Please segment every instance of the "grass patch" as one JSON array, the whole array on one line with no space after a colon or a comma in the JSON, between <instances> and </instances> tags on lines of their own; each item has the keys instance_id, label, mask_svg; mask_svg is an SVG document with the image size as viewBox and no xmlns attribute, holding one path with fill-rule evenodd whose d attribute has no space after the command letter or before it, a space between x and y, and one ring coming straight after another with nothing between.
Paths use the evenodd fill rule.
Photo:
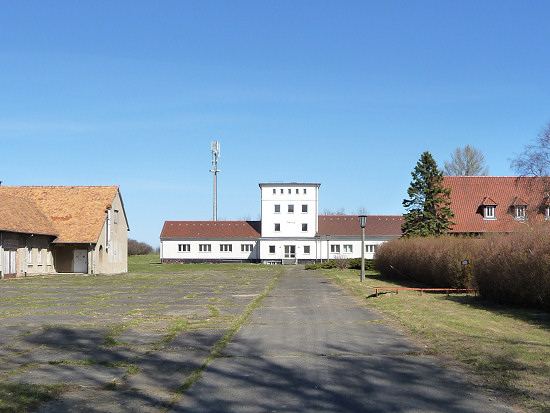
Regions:
<instances>
[{"instance_id":1,"label":"grass patch","mask_svg":"<svg viewBox=\"0 0 550 413\"><path fill-rule=\"evenodd\" d=\"M55 398L63 392L65 386L61 384L51 385L36 385L21 383L5 383L0 383L0 412L4 413L15 413L32 411L41 404Z\"/></svg>"},{"instance_id":2,"label":"grass patch","mask_svg":"<svg viewBox=\"0 0 550 413\"><path fill-rule=\"evenodd\" d=\"M364 283L360 282L359 271L322 270L345 288L366 299L367 305L387 315L394 324L409 333L426 354L439 356L450 364L464 369L471 374L475 385L496 392L509 403L528 410L550 413L550 314L489 303L478 297L461 295L427 294L421 295L417 292L402 291L397 294L381 294L377 299L373 295L375 286L411 286L398 284L373 272L368 273Z\"/></svg>"}]
</instances>

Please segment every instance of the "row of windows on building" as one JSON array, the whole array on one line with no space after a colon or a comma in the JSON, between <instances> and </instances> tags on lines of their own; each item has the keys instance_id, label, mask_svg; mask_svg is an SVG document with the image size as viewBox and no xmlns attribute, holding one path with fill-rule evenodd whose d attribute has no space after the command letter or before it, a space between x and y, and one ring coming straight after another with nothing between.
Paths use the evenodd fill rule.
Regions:
<instances>
[{"instance_id":1,"label":"row of windows on building","mask_svg":"<svg viewBox=\"0 0 550 413\"><path fill-rule=\"evenodd\" d=\"M295 204L288 204L287 207L287 212L290 213L294 213L295 210L294 205ZM280 213L281 211L281 205L279 204L275 204L274 207L274 212L276 213ZM306 204L302 204L301 207L301 212L303 213L307 213L308 211L308 205Z\"/></svg>"},{"instance_id":2,"label":"row of windows on building","mask_svg":"<svg viewBox=\"0 0 550 413\"><path fill-rule=\"evenodd\" d=\"M516 205L512 207L514 218L518 220L523 220L527 219L526 206L524 205ZM484 207L484 216L483 214L484 219L492 220L496 219L496 205L488 205ZM546 206L544 210L545 219L550 220L550 207Z\"/></svg>"},{"instance_id":3,"label":"row of windows on building","mask_svg":"<svg viewBox=\"0 0 550 413\"><path fill-rule=\"evenodd\" d=\"M330 247L330 252L338 254L341 253L353 253L353 244L332 244ZM199 252L212 252L212 244L199 244L198 247ZM220 244L219 247L220 252L233 252L233 244ZM178 244L178 252L191 252L191 244ZM241 252L252 252L255 244L240 244ZM369 253L373 253L376 251L377 245L365 245L365 252ZM275 254L275 245L270 245L268 248L270 254ZM310 254L310 246L307 245L303 247L304 254Z\"/></svg>"},{"instance_id":4,"label":"row of windows on building","mask_svg":"<svg viewBox=\"0 0 550 413\"><path fill-rule=\"evenodd\" d=\"M281 230L281 224L279 223L275 223L274 226L274 231L276 232L280 232ZM307 232L308 230L308 225L307 223L303 223L301 224L302 232Z\"/></svg>"},{"instance_id":5,"label":"row of windows on building","mask_svg":"<svg viewBox=\"0 0 550 413\"><path fill-rule=\"evenodd\" d=\"M199 244L198 247L199 252L212 252L212 244ZM220 252L233 252L233 244L220 244L219 247ZM178 244L178 252L191 252L191 244ZM241 252L250 252L254 249L254 244L241 244Z\"/></svg>"},{"instance_id":6,"label":"row of windows on building","mask_svg":"<svg viewBox=\"0 0 550 413\"><path fill-rule=\"evenodd\" d=\"M45 261L45 265L51 265L51 255L50 251L46 250L44 252L42 248L37 248L35 260L33 260L32 248L29 248L27 254L27 265L37 265L39 266L44 265L44 261Z\"/></svg>"},{"instance_id":7,"label":"row of windows on building","mask_svg":"<svg viewBox=\"0 0 550 413\"><path fill-rule=\"evenodd\" d=\"M294 188L295 190L295 194L298 195L300 194L300 189L298 188ZM280 188L279 191L280 194L284 194L285 193L285 189L284 188ZM292 188L287 188L287 194L292 194ZM302 192L305 196L307 193L307 188L303 188L302 191ZM277 189L275 188L273 188L272 192L274 195L277 194Z\"/></svg>"},{"instance_id":8,"label":"row of windows on building","mask_svg":"<svg viewBox=\"0 0 550 413\"><path fill-rule=\"evenodd\" d=\"M353 253L353 245L349 244L345 244L341 245L337 244L332 244L334 245L330 245L330 249L331 253ZM373 253L376 251L377 245L365 245L365 252L369 253Z\"/></svg>"}]
</instances>

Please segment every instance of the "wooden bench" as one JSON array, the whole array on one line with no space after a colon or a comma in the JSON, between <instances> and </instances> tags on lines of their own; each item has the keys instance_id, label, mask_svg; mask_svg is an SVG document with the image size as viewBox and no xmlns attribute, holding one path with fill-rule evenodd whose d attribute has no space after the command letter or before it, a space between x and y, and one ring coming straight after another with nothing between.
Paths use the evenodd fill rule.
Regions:
<instances>
[{"instance_id":1,"label":"wooden bench","mask_svg":"<svg viewBox=\"0 0 550 413\"><path fill-rule=\"evenodd\" d=\"M431 292L441 292L445 291L448 297L450 292L457 293L467 293L472 292L475 296L479 291L475 289L459 288L421 288L399 287L371 287L375 289L376 296L377 298L380 290L395 290L398 295L400 290L406 290L419 291L422 296L424 291Z\"/></svg>"}]
</instances>

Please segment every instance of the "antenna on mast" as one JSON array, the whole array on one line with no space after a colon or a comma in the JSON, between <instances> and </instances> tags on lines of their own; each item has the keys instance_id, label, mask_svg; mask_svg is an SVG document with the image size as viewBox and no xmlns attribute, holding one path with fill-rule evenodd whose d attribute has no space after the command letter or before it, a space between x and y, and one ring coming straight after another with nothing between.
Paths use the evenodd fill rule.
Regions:
<instances>
[{"instance_id":1,"label":"antenna on mast","mask_svg":"<svg viewBox=\"0 0 550 413\"><path fill-rule=\"evenodd\" d=\"M220 143L217 141L211 141L212 161L213 169L209 171L214 174L213 177L213 221L217 221L217 173L222 171L217 169L217 163L220 156Z\"/></svg>"}]
</instances>

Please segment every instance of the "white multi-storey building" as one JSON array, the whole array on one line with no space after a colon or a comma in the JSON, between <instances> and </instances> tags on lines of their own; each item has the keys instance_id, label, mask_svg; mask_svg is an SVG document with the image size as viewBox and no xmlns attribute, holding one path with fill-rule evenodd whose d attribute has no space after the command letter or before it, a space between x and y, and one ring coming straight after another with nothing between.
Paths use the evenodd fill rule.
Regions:
<instances>
[{"instance_id":1,"label":"white multi-storey building","mask_svg":"<svg viewBox=\"0 0 550 413\"><path fill-rule=\"evenodd\" d=\"M270 263L289 263L322 261L337 258L357 258L361 256L361 231L357 215L319 215L318 200L320 183L261 183L261 221L166 221L160 237L162 262L195 262L244 261ZM377 246L387 240L401 236L402 216L368 216L365 231L365 258L372 259Z\"/></svg>"}]
</instances>

